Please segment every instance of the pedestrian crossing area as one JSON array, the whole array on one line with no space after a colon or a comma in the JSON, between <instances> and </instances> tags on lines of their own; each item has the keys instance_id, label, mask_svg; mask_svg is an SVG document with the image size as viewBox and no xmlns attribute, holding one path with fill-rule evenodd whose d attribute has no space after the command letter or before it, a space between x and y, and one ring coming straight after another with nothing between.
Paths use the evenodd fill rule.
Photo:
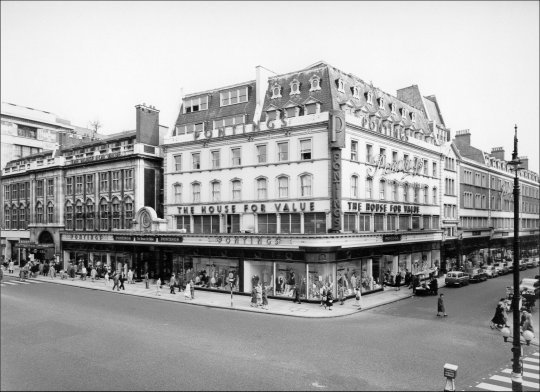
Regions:
<instances>
[{"instance_id":1,"label":"pedestrian crossing area","mask_svg":"<svg viewBox=\"0 0 540 392\"><path fill-rule=\"evenodd\" d=\"M33 284L42 284L46 282L38 280L30 279L26 279L22 281L17 278L13 278L15 279L5 279L0 283L0 287L5 288L3 287L21 286Z\"/></svg>"},{"instance_id":2,"label":"pedestrian crossing area","mask_svg":"<svg viewBox=\"0 0 540 392\"><path fill-rule=\"evenodd\" d=\"M540 377L539 372L540 368L539 363L539 352L536 352L523 358L522 369L523 367L522 382L523 391L536 391L540 390ZM477 391L481 390L496 391L512 391L512 383L511 378L512 368L505 368L495 374L469 390Z\"/></svg>"}]
</instances>

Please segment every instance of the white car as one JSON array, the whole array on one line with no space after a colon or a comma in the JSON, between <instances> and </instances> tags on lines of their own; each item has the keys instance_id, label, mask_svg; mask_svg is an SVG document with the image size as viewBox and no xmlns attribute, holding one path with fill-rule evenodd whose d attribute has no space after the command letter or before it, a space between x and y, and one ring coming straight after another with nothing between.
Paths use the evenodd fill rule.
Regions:
<instances>
[{"instance_id":1,"label":"white car","mask_svg":"<svg viewBox=\"0 0 540 392\"><path fill-rule=\"evenodd\" d=\"M499 276L503 274L502 266L499 265L497 265L501 263L497 263L491 266L495 272L496 276Z\"/></svg>"},{"instance_id":2,"label":"white car","mask_svg":"<svg viewBox=\"0 0 540 392\"><path fill-rule=\"evenodd\" d=\"M519 290L520 292L527 291L533 293L534 293L537 297L540 290L540 284L538 279L528 278L523 278L520 282Z\"/></svg>"},{"instance_id":3,"label":"white car","mask_svg":"<svg viewBox=\"0 0 540 392\"><path fill-rule=\"evenodd\" d=\"M486 274L488 278L493 278L498 276L499 275L498 273L493 266L486 266L484 269L484 271Z\"/></svg>"}]
</instances>

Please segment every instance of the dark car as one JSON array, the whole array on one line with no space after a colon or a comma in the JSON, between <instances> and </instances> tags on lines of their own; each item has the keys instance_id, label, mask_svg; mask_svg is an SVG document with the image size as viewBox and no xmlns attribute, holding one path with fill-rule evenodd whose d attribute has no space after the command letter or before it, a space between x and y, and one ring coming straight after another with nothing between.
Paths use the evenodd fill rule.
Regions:
<instances>
[{"instance_id":1,"label":"dark car","mask_svg":"<svg viewBox=\"0 0 540 392\"><path fill-rule=\"evenodd\" d=\"M508 267L507 267L505 262L498 262L494 264L494 266L499 268L501 276L502 275L504 275L508 273L509 272Z\"/></svg>"},{"instance_id":2,"label":"dark car","mask_svg":"<svg viewBox=\"0 0 540 392\"><path fill-rule=\"evenodd\" d=\"M469 271L469 281L475 283L485 281L487 280L487 275L485 271L483 269L479 268L475 268Z\"/></svg>"}]
</instances>

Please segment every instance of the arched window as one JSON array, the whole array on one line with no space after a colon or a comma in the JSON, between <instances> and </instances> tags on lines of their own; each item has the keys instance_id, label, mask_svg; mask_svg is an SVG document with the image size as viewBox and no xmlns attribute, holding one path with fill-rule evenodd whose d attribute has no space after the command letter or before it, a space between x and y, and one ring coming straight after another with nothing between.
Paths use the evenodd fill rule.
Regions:
<instances>
[{"instance_id":1,"label":"arched window","mask_svg":"<svg viewBox=\"0 0 540 392\"><path fill-rule=\"evenodd\" d=\"M267 199L267 179L265 178L258 178L257 181L257 199L259 200L263 200Z\"/></svg>"},{"instance_id":2,"label":"arched window","mask_svg":"<svg viewBox=\"0 0 540 392\"><path fill-rule=\"evenodd\" d=\"M67 201L65 207L65 214L66 230L73 230L73 206L71 202L72 201ZM36 208L36 222L38 222L37 209L37 205Z\"/></svg>"},{"instance_id":3,"label":"arched window","mask_svg":"<svg viewBox=\"0 0 540 392\"><path fill-rule=\"evenodd\" d=\"M87 199L86 204L86 212L85 216L86 220L86 230L91 231L95 230L94 229L95 210L95 206L94 203L91 199Z\"/></svg>"},{"instance_id":4,"label":"arched window","mask_svg":"<svg viewBox=\"0 0 540 392\"><path fill-rule=\"evenodd\" d=\"M321 89L320 84L320 79L317 75L313 75L310 79L310 85L311 83L310 91L314 91L319 90Z\"/></svg>"},{"instance_id":5,"label":"arched window","mask_svg":"<svg viewBox=\"0 0 540 392\"><path fill-rule=\"evenodd\" d=\"M106 199L101 199L99 206L99 212L100 230L103 231L108 231L109 229L109 205Z\"/></svg>"},{"instance_id":6,"label":"arched window","mask_svg":"<svg viewBox=\"0 0 540 392\"><path fill-rule=\"evenodd\" d=\"M132 228L133 220L133 201L130 197L126 197L124 201L125 217L124 228L126 229L130 229Z\"/></svg>"},{"instance_id":7,"label":"arched window","mask_svg":"<svg viewBox=\"0 0 540 392\"><path fill-rule=\"evenodd\" d=\"M77 200L75 204L75 229L78 230L83 230L84 228L83 224L84 222L84 215L83 204L81 200Z\"/></svg>"},{"instance_id":8,"label":"arched window","mask_svg":"<svg viewBox=\"0 0 540 392\"><path fill-rule=\"evenodd\" d=\"M351 197L354 198L358 198L358 176L354 175L352 176L351 177Z\"/></svg>"},{"instance_id":9,"label":"arched window","mask_svg":"<svg viewBox=\"0 0 540 392\"><path fill-rule=\"evenodd\" d=\"M9 206L6 205L4 208L4 220L5 228L7 229L11 229L11 215Z\"/></svg>"},{"instance_id":10,"label":"arched window","mask_svg":"<svg viewBox=\"0 0 540 392\"><path fill-rule=\"evenodd\" d=\"M115 197L112 201L112 229L120 229L120 221L121 217L120 210L120 203L119 199Z\"/></svg>"},{"instance_id":11,"label":"arched window","mask_svg":"<svg viewBox=\"0 0 540 392\"><path fill-rule=\"evenodd\" d=\"M420 190L419 186L414 186L414 203L419 203L419 188Z\"/></svg>"},{"instance_id":12,"label":"arched window","mask_svg":"<svg viewBox=\"0 0 540 392\"><path fill-rule=\"evenodd\" d=\"M201 183L195 182L193 183L192 184L192 200L194 203L199 202L201 201L200 194L201 191L200 184Z\"/></svg>"},{"instance_id":13,"label":"arched window","mask_svg":"<svg viewBox=\"0 0 540 392\"><path fill-rule=\"evenodd\" d=\"M290 95L293 95L300 94L299 85L300 84L298 80L296 79L295 79L290 83L291 91Z\"/></svg>"},{"instance_id":14,"label":"arched window","mask_svg":"<svg viewBox=\"0 0 540 392\"><path fill-rule=\"evenodd\" d=\"M289 195L289 178L285 176L281 176L277 178L278 182L278 197L281 198L287 198Z\"/></svg>"},{"instance_id":15,"label":"arched window","mask_svg":"<svg viewBox=\"0 0 540 392\"><path fill-rule=\"evenodd\" d=\"M16 229L15 230L20 228L18 220L18 210L16 205L14 204L13 204L11 209L12 217L12 229Z\"/></svg>"},{"instance_id":16,"label":"arched window","mask_svg":"<svg viewBox=\"0 0 540 392\"><path fill-rule=\"evenodd\" d=\"M278 98L282 97L281 96L280 91L281 91L281 87L279 84L275 83L272 87L272 94L271 99Z\"/></svg>"},{"instance_id":17,"label":"arched window","mask_svg":"<svg viewBox=\"0 0 540 392\"><path fill-rule=\"evenodd\" d=\"M43 223L43 204L40 202L39 201L36 205L36 223Z\"/></svg>"},{"instance_id":18,"label":"arched window","mask_svg":"<svg viewBox=\"0 0 540 392\"><path fill-rule=\"evenodd\" d=\"M310 174L305 174L300 176L300 196L303 197L308 197L312 196L312 175Z\"/></svg>"},{"instance_id":19,"label":"arched window","mask_svg":"<svg viewBox=\"0 0 540 392\"><path fill-rule=\"evenodd\" d=\"M366 180L365 191L366 192L365 195L366 199L372 199L373 197L373 181L371 178L367 178Z\"/></svg>"}]
</instances>

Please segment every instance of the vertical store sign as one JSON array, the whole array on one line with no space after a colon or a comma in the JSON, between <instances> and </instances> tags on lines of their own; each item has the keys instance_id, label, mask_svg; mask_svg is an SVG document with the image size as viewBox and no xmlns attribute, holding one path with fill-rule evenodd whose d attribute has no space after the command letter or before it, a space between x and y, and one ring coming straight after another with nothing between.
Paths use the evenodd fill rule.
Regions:
<instances>
[{"instance_id":1,"label":"vertical store sign","mask_svg":"<svg viewBox=\"0 0 540 392\"><path fill-rule=\"evenodd\" d=\"M335 110L331 112L329 123L329 141L331 161L330 175L331 179L331 219L330 232L341 232L341 187L342 179L341 156L341 149L345 147L345 117L344 112Z\"/></svg>"}]
</instances>

